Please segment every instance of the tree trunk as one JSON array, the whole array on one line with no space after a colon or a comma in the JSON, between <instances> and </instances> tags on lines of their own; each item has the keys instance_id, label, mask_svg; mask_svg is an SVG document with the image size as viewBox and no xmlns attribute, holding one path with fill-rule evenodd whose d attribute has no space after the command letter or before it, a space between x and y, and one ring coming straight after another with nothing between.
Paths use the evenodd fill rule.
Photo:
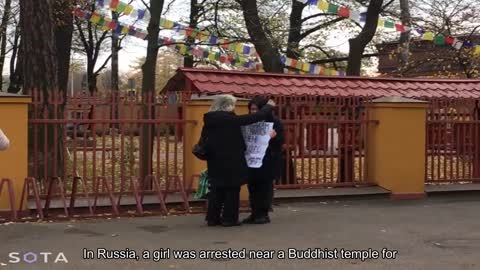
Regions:
<instances>
[{"instance_id":1,"label":"tree trunk","mask_svg":"<svg viewBox=\"0 0 480 270\"><path fill-rule=\"evenodd\" d=\"M399 76L403 76L403 71L408 65L410 50L409 52L410 31L406 31L401 33L399 46L398 59L398 67L397 72ZM403 25L409 27L411 26L411 18L409 4L409 0L400 0L401 16L401 20Z\"/></svg>"},{"instance_id":2,"label":"tree trunk","mask_svg":"<svg viewBox=\"0 0 480 270\"><path fill-rule=\"evenodd\" d=\"M47 0L38 0L34 1L20 1L21 15L22 41L23 52L29 56L23 58L23 68L24 74L29 76L24 76L24 88L28 91L36 88L42 91L47 99L51 92L58 89L56 54L54 30L54 24L52 12L51 1Z\"/></svg>"},{"instance_id":3,"label":"tree trunk","mask_svg":"<svg viewBox=\"0 0 480 270\"><path fill-rule=\"evenodd\" d=\"M90 57L89 57L87 53L87 79L88 89L90 94L94 94L97 90L97 76L95 75L94 68L95 64L94 60Z\"/></svg>"},{"instance_id":4,"label":"tree trunk","mask_svg":"<svg viewBox=\"0 0 480 270\"><path fill-rule=\"evenodd\" d=\"M118 68L119 62L118 64L119 58L118 53L120 49L119 38L118 34L114 33L112 33L112 45L111 49L112 53L111 64L111 91L115 93L119 91L119 73ZM112 17L113 21L118 21L119 16L117 12L112 11Z\"/></svg>"},{"instance_id":5,"label":"tree trunk","mask_svg":"<svg viewBox=\"0 0 480 270\"><path fill-rule=\"evenodd\" d=\"M71 50L73 34L73 17L72 12L73 8L73 4L71 0L55 0L53 4L55 20L55 27L54 31L55 37L57 67L58 89L60 92L64 102L57 107L56 118L63 119L67 95L69 75ZM63 162L65 154L63 151L65 142L64 137L60 135L55 146L59 149L56 162L57 164L57 175L65 179L65 173L64 162ZM65 126L59 124L56 133L59 134L64 134L64 130Z\"/></svg>"},{"instance_id":6,"label":"tree trunk","mask_svg":"<svg viewBox=\"0 0 480 270\"><path fill-rule=\"evenodd\" d=\"M6 0L4 6L4 10L2 20L0 26L0 92L2 91L3 81L3 69L5 61L6 53L7 37L8 23L10 18L11 4L11 0Z\"/></svg>"},{"instance_id":7,"label":"tree trunk","mask_svg":"<svg viewBox=\"0 0 480 270\"><path fill-rule=\"evenodd\" d=\"M55 39L54 30L55 26L53 18L53 9L50 0L34 0L29 1L20 1L20 23L22 31L22 45L23 53L29 57L23 57L23 89L26 92L36 89L43 93L43 107L39 108L39 114L33 117L40 119L44 116L41 112L45 111L50 119L54 116L53 106L49 106L48 102L54 91L58 91L57 65ZM32 158L32 149L39 159L38 167L39 171L33 173L38 176L44 176L43 179L51 177L58 176L58 172L54 170L56 160L55 156L63 150L58 148L57 138L61 135L56 128L55 124L37 126L36 131L29 125L29 158ZM31 142L36 137L39 143L36 145Z\"/></svg>"},{"instance_id":8,"label":"tree trunk","mask_svg":"<svg viewBox=\"0 0 480 270\"><path fill-rule=\"evenodd\" d=\"M111 61L111 94L112 98L111 119L118 119L119 116L118 105L114 100L118 100L119 92L119 58L120 42L118 34L117 34L112 31L112 39L111 52L112 56ZM117 12L112 11L112 17L113 21L118 21L119 16ZM120 129L119 124L113 124L111 128Z\"/></svg>"},{"instance_id":9,"label":"tree trunk","mask_svg":"<svg viewBox=\"0 0 480 270\"><path fill-rule=\"evenodd\" d=\"M17 26L15 34L14 42L11 59L10 60L10 82L8 90L8 93L19 93L21 89L23 82L22 80L23 76L23 51L20 36L20 28L21 27Z\"/></svg>"},{"instance_id":10,"label":"tree trunk","mask_svg":"<svg viewBox=\"0 0 480 270\"><path fill-rule=\"evenodd\" d=\"M259 17L256 0L237 0L240 4L242 8L247 29L256 50L260 56L262 61L264 70L268 72L272 72L283 73L283 65L280 58L280 54L278 48L274 47L271 41L267 36L264 29Z\"/></svg>"},{"instance_id":11,"label":"tree trunk","mask_svg":"<svg viewBox=\"0 0 480 270\"><path fill-rule=\"evenodd\" d=\"M349 40L350 47L349 52L348 64L347 71L347 75L354 76L360 76L361 72L361 64L362 56L367 45L373 38L376 32L378 21L379 15L382 9L383 0L371 0L368 7L366 17L366 22L362 30L358 36L354 38Z\"/></svg>"},{"instance_id":12,"label":"tree trunk","mask_svg":"<svg viewBox=\"0 0 480 270\"><path fill-rule=\"evenodd\" d=\"M347 75L352 76L360 76L361 72L361 62L365 48L375 35L378 24L379 15L382 9L383 0L371 0L367 9L366 22L362 30L358 36L349 40L350 45L347 70ZM354 140L352 130L355 128L349 124L343 124L340 130L341 136L346 140L339 149L339 169L338 167L339 182L354 182L354 166L355 161L354 156L355 152L352 148L348 146L348 140ZM343 110L345 119L350 120L358 119L358 115L352 113L352 108L347 104Z\"/></svg>"},{"instance_id":13,"label":"tree trunk","mask_svg":"<svg viewBox=\"0 0 480 270\"><path fill-rule=\"evenodd\" d=\"M191 6L191 11L190 16L189 27L193 29L196 29L198 25L198 16L200 9L198 5L198 1L196 0L191 0L190 4ZM193 67L194 63L194 60L193 55L185 55L184 58L184 67ZM188 46L194 44L195 40L196 39L192 37L188 37L186 45Z\"/></svg>"},{"instance_id":14,"label":"tree trunk","mask_svg":"<svg viewBox=\"0 0 480 270\"><path fill-rule=\"evenodd\" d=\"M160 18L162 13L164 1L160 0L158 1L150 1L150 10L151 16L148 27L148 37L147 54L145 62L142 67L143 78L142 83L142 91L143 95L150 98L155 94L156 69L159 46L158 45ZM141 159L140 178L144 184L145 177L152 174L153 167L152 166L152 162L154 131L155 126L151 124L143 124L142 127L141 150ZM150 119L155 117L155 111L152 102L145 102L143 114L144 119Z\"/></svg>"},{"instance_id":15,"label":"tree trunk","mask_svg":"<svg viewBox=\"0 0 480 270\"><path fill-rule=\"evenodd\" d=\"M301 39L302 21L302 15L305 5L300 2L296 1L292 1L292 9L290 15L290 23L288 39L287 48L287 57L295 59L300 58L299 45Z\"/></svg>"},{"instance_id":16,"label":"tree trunk","mask_svg":"<svg viewBox=\"0 0 480 270\"><path fill-rule=\"evenodd\" d=\"M66 97L67 90L68 86L70 62L71 47L72 43L73 31L73 20L72 11L73 5L71 0L56 0L54 3L54 11L56 23L55 32L55 38L57 53L57 58L58 86L64 97Z\"/></svg>"}]
</instances>

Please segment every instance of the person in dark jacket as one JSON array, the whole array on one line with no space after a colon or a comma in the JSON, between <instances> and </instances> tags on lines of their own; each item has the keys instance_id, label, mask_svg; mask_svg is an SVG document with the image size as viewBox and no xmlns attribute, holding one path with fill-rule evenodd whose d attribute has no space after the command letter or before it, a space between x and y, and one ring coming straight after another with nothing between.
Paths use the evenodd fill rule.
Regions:
<instances>
[{"instance_id":1,"label":"person in dark jacket","mask_svg":"<svg viewBox=\"0 0 480 270\"><path fill-rule=\"evenodd\" d=\"M269 223L270 219L268 213L273 201L273 189L274 179L277 179L281 177L282 169L282 146L284 143L284 135L283 126L280 120L272 114L270 114L265 121L273 123L273 129L271 134L271 138L260 168L249 168L248 188L249 192L249 198L251 210L251 215L244 220L243 223L252 224L262 224ZM262 110L267 103L267 99L260 97L254 97L249 103L249 110L251 114L257 113L258 111Z\"/></svg>"},{"instance_id":2,"label":"person in dark jacket","mask_svg":"<svg viewBox=\"0 0 480 270\"><path fill-rule=\"evenodd\" d=\"M207 167L209 180L210 190L208 197L208 206L206 219L209 226L221 225L224 226L233 226L240 225L238 220L239 214L239 197L241 185L246 183L248 170L247 164L245 158L245 153L246 147L241 130L241 126L252 124L266 119L272 113L272 109L275 104L272 100L261 110L255 114L243 115L237 115L233 112L235 108L236 98L230 95L220 95L215 100L209 112L204 115L204 129L206 138L207 158Z\"/></svg>"}]
</instances>

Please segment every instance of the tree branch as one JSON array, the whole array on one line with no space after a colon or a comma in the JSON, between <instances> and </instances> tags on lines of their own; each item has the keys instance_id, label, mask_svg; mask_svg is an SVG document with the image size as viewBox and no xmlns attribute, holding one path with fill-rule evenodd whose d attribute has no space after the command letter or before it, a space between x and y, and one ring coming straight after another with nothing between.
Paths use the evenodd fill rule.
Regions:
<instances>
[{"instance_id":1,"label":"tree branch","mask_svg":"<svg viewBox=\"0 0 480 270\"><path fill-rule=\"evenodd\" d=\"M326 13L319 13L309 16L306 17L301 20L302 23L306 22L306 21L317 17L324 16L332 16L336 14Z\"/></svg>"},{"instance_id":2,"label":"tree branch","mask_svg":"<svg viewBox=\"0 0 480 270\"><path fill-rule=\"evenodd\" d=\"M304 39L305 38L312 33L318 30L336 23L342 21L346 19L347 18L342 17L338 17L340 18L337 18L328 22L317 25L317 26L305 31L305 32L300 35L300 40Z\"/></svg>"},{"instance_id":3,"label":"tree branch","mask_svg":"<svg viewBox=\"0 0 480 270\"><path fill-rule=\"evenodd\" d=\"M98 70L94 72L94 76L97 76L101 71L102 70L106 67L107 63L109 62L112 57L112 54L110 54L99 69Z\"/></svg>"},{"instance_id":4,"label":"tree branch","mask_svg":"<svg viewBox=\"0 0 480 270\"><path fill-rule=\"evenodd\" d=\"M309 62L312 64L322 64L335 62L339 62L348 61L348 57L340 57L336 58L333 58L316 60ZM366 54L362 55L362 59L363 58L377 57L382 55L386 55L386 53L372 53L370 54Z\"/></svg>"},{"instance_id":5,"label":"tree branch","mask_svg":"<svg viewBox=\"0 0 480 270\"><path fill-rule=\"evenodd\" d=\"M77 19L75 19L75 23L77 27L77 29L79 33L81 42L82 42L84 47L87 54L90 53L90 47L88 43L82 28L81 26L81 22Z\"/></svg>"}]
</instances>

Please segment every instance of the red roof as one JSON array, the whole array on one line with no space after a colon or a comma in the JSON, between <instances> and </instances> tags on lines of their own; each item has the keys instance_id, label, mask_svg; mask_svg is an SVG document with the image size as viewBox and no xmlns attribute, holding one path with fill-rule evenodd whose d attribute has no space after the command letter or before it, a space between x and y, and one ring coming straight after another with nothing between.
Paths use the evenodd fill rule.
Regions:
<instances>
[{"instance_id":1,"label":"red roof","mask_svg":"<svg viewBox=\"0 0 480 270\"><path fill-rule=\"evenodd\" d=\"M262 73L218 70L187 68L180 68L177 73L167 84L163 91L190 91L204 93L216 93L274 95L284 95L288 96L297 95L332 96L365 96L372 97L395 96L414 98L430 98L435 97L458 98L480 98L480 80L461 80L427 79L382 78L360 77L337 77L268 73Z\"/></svg>"}]
</instances>

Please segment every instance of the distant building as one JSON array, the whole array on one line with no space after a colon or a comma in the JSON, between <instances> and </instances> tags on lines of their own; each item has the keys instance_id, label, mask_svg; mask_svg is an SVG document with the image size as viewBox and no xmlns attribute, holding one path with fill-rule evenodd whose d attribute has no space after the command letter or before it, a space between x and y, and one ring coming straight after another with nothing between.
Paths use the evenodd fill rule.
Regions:
<instances>
[{"instance_id":1,"label":"distant building","mask_svg":"<svg viewBox=\"0 0 480 270\"><path fill-rule=\"evenodd\" d=\"M449 45L441 46L435 45L433 41L417 40L410 41L410 50L409 67L404 74L404 76L411 77L439 77L462 78L466 78L464 68L458 58L458 51ZM382 76L389 77L395 75L397 71L398 65L397 59L399 42L388 42L375 45L380 54L379 58L378 71ZM472 36L471 41L476 44L480 43L480 36ZM466 61L476 61L477 65L480 63L480 59L472 59L470 58ZM468 37L461 37L462 41Z\"/></svg>"}]
</instances>

